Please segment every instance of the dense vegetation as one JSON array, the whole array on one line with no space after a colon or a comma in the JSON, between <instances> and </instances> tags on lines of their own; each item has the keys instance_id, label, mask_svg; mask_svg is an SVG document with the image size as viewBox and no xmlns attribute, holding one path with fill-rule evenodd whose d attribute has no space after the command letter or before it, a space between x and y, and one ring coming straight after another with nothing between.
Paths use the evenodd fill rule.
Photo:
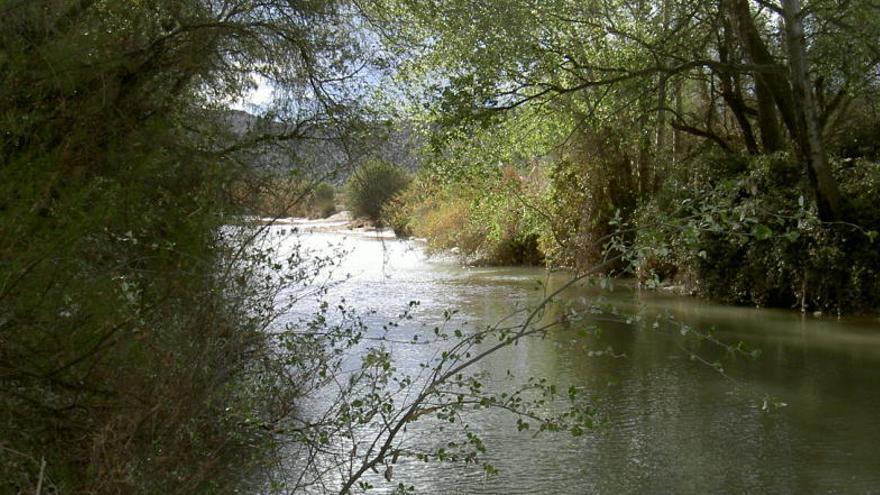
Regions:
<instances>
[{"instance_id":1,"label":"dense vegetation","mask_svg":"<svg viewBox=\"0 0 880 495\"><path fill-rule=\"evenodd\" d=\"M0 328L0 493L191 493L210 490L230 491L251 479L269 445L266 423L282 418L301 389L280 385L283 377L295 371L278 367L284 358L265 331L280 308L269 304L283 286L290 291L306 282L318 261L299 260L270 279L263 276L268 255L253 244L263 227L247 224L242 215L254 210L253 198L279 172L252 157L278 154L278 146L317 135L323 139L342 128L345 90L317 102L314 93L331 90L329 81L357 44L346 37L339 5L327 3L181 1L13 0L0 3L3 20L0 32ZM270 78L289 95L268 116L244 131L231 125L227 105L247 92L256 73ZM325 198L315 204L327 212L326 189L312 193Z\"/></svg>"},{"instance_id":2,"label":"dense vegetation","mask_svg":"<svg viewBox=\"0 0 880 495\"><path fill-rule=\"evenodd\" d=\"M400 431L429 411L455 419L471 403L461 401L466 392L481 407L498 406L511 413L534 405L514 390L502 399L487 396L471 371L474 347L492 337L499 343L483 356L551 327L533 328L539 309L521 325L430 336L450 350L423 365L434 373L428 382L397 374L388 351L352 308L323 300L327 278L341 254L316 255L294 242L277 246L260 216L327 215L335 202L334 187L324 183L358 159L351 143L378 122L361 103L367 93L364 80L377 77L383 65L364 46L365 17L349 2L166 0L127 2L112 0L12 0L1 3L0 58L0 381L0 493L203 493L274 492L333 487L344 493L370 485L361 478L382 468L391 482L391 466L400 455L427 460L476 462L484 445L467 430L439 452L399 451ZM269 81L276 97L254 117L229 110L262 81ZM572 410L539 426L552 431L586 428L591 419L571 393ZM311 417L301 415L302 405L335 386L336 398ZM308 314L295 318L290 309L307 300ZM399 402L400 389L412 389L408 402ZM528 386L541 400L544 384ZM391 143L389 156L407 157ZM379 421L379 429L352 429ZM362 347L368 330L375 345ZM411 318L404 300L402 319Z\"/></svg>"},{"instance_id":3,"label":"dense vegetation","mask_svg":"<svg viewBox=\"0 0 880 495\"><path fill-rule=\"evenodd\" d=\"M424 88L429 105L415 107L409 117L425 121L432 137L427 169L390 215L439 248L458 247L473 259L491 263L538 262L578 269L590 267L616 249L630 253L615 271L631 271L650 286L664 282L725 301L820 310L876 309L879 293L877 233L880 228L877 114L879 10L872 2L817 0L806 2L693 1L583 2L556 0L547 2L435 0L418 9L402 1L377 11L375 16L404 16L395 34L412 48L404 54L404 74Z\"/></svg>"},{"instance_id":4,"label":"dense vegetation","mask_svg":"<svg viewBox=\"0 0 880 495\"><path fill-rule=\"evenodd\" d=\"M345 186L345 195L346 205L354 215L365 218L377 223L381 222L383 209L390 199L396 195L406 187L409 179L405 171L395 165L382 161L369 161L356 168L349 177Z\"/></svg>"},{"instance_id":5,"label":"dense vegetation","mask_svg":"<svg viewBox=\"0 0 880 495\"><path fill-rule=\"evenodd\" d=\"M0 473L1 493L185 493L329 487L345 494L381 468L390 483L397 458L477 463L485 447L469 430L438 451L403 451L397 443L407 424L429 413L453 424L467 410L495 407L521 416L517 427L580 435L594 420L575 388L564 398L572 408L542 418L543 405L564 395L542 380L494 397L469 368L490 353L563 324L540 321L549 302L515 313L524 320L466 332L437 328L429 343L447 346L427 363L424 383L398 374L383 344L363 347L367 327L353 309L322 301L304 321L291 321L286 311L305 296L322 295L322 270L337 263L302 251L274 252L260 216L327 216L335 209L338 169L365 162L348 180L347 195L356 213L486 262L540 264L587 272L634 273L647 285L670 283L725 301L820 310L875 310L880 297L880 116L877 112L880 10L868 0L761 1L731 0L586 1L344 0L7 0L0 2ZM389 150L387 161L354 156L352 143L396 112L404 146L423 146L424 168L410 178L412 150ZM242 126L231 107L241 102L264 80L277 95ZM329 382L339 392L317 419L298 417L298 407ZM361 364L338 379L354 348ZM396 85L383 78L391 67Z\"/></svg>"}]
</instances>

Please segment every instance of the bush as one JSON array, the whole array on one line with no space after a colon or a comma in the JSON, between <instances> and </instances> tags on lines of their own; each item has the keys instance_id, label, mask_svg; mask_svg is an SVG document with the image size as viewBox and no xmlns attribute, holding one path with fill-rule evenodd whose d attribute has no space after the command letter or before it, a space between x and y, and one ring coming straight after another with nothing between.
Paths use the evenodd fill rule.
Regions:
<instances>
[{"instance_id":1,"label":"bush","mask_svg":"<svg viewBox=\"0 0 880 495\"><path fill-rule=\"evenodd\" d=\"M385 217L396 233L426 238L429 249L434 251L453 250L471 263L493 265L536 265L544 263L544 256L538 245L538 235L534 230L527 210L515 194L505 194L512 188L522 189L521 179L508 172L505 176L484 179L476 183L456 182L444 187L430 185L430 179L423 177L412 182L409 188L391 200L385 208Z\"/></svg>"},{"instance_id":2,"label":"bush","mask_svg":"<svg viewBox=\"0 0 880 495\"><path fill-rule=\"evenodd\" d=\"M326 218L336 212L336 204L335 200L336 194L335 188L330 184L323 182L314 187L307 200L307 213L310 218Z\"/></svg>"},{"instance_id":3,"label":"bush","mask_svg":"<svg viewBox=\"0 0 880 495\"><path fill-rule=\"evenodd\" d=\"M880 223L880 195L877 187L868 186L880 183L880 166L867 162L855 163L846 170L838 170L842 191L856 211L850 215L854 223L822 224L809 204L806 185L791 187L802 173L784 154L742 160L742 167L722 167L730 175L717 173L709 180L694 182L685 187L667 189L652 203L640 209L637 224L639 233L636 244L638 270L644 280L674 281L685 284L698 294L726 302L764 306L798 307L813 310L851 311L875 309L880 296L880 256L875 239ZM695 165L695 169L713 166L711 162Z\"/></svg>"},{"instance_id":4,"label":"bush","mask_svg":"<svg viewBox=\"0 0 880 495\"><path fill-rule=\"evenodd\" d=\"M520 199L529 202L524 213L531 225L530 230L537 235L538 249L545 254L548 265L579 270L592 268L603 261L607 242L614 231L611 220L625 221L630 217L636 203L637 182L633 175L633 167L622 150L623 144L618 136L607 130L598 130L593 134L578 134L562 147L552 163L547 164L544 177L536 177L534 171L523 185ZM620 266L612 265L607 270L612 271Z\"/></svg>"},{"instance_id":5,"label":"bush","mask_svg":"<svg viewBox=\"0 0 880 495\"><path fill-rule=\"evenodd\" d=\"M180 37L168 36L167 19L209 21L213 12L205 2L151 2L134 8L119 2L62 2L25 2L3 11L7 22L0 32L0 107L4 108L0 126L0 424L0 493L231 493L249 491L275 436L262 426L293 405L293 393L273 360L279 351L266 327L273 321L280 269L266 277L268 256L256 250L262 224L241 226L244 207L234 202L262 185L252 166L241 159L254 142L237 136L207 103L219 95L234 96L237 76L216 72L232 37L251 38L241 18L224 17L224 28ZM243 48L239 60L257 61L260 56Z\"/></svg>"},{"instance_id":6,"label":"bush","mask_svg":"<svg viewBox=\"0 0 880 495\"><path fill-rule=\"evenodd\" d=\"M429 251L449 250L457 247L464 255L472 255L478 250L485 234L470 228L470 219L472 215L470 204L472 198L467 188L458 188L454 195L448 189L434 185L423 177L418 177L403 191L390 200L384 208L383 216L398 236L414 236L427 239Z\"/></svg>"},{"instance_id":7,"label":"bush","mask_svg":"<svg viewBox=\"0 0 880 495\"><path fill-rule=\"evenodd\" d=\"M397 194L404 190L410 180L409 175L402 169L392 164L377 160L366 163L357 168L347 181L345 188L345 198L347 206L355 216L366 218L378 224L382 222L382 211L384 206Z\"/></svg>"},{"instance_id":8,"label":"bush","mask_svg":"<svg viewBox=\"0 0 880 495\"><path fill-rule=\"evenodd\" d=\"M247 205L250 213L260 216L277 218L290 217L325 218L336 212L336 189L331 184L324 182L316 184L313 180L297 175L289 176L248 177L249 183L240 182L236 184L235 191L236 200Z\"/></svg>"},{"instance_id":9,"label":"bush","mask_svg":"<svg viewBox=\"0 0 880 495\"><path fill-rule=\"evenodd\" d=\"M413 207L416 202L415 196L411 191L413 190L408 188L391 198L383 207L382 216L385 224L392 229L396 236L400 238L407 238L413 235L412 223Z\"/></svg>"}]
</instances>

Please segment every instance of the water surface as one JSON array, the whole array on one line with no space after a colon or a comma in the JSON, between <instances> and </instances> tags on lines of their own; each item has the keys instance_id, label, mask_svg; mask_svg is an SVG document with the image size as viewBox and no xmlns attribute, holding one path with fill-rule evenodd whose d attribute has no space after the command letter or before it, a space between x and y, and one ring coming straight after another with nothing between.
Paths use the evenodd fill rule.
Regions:
<instances>
[{"instance_id":1,"label":"water surface","mask_svg":"<svg viewBox=\"0 0 880 495\"><path fill-rule=\"evenodd\" d=\"M401 482L414 485L419 493L529 494L642 493L877 493L880 487L880 320L821 318L788 311L720 306L691 298L639 291L620 283L612 291L582 286L565 293L570 301L603 300L639 322L598 322L599 336L562 329L503 351L480 365L500 376L545 376L565 387L574 385L594 396L597 410L606 423L580 437L518 433L513 417L496 411L480 411L469 418L473 429L481 434L489 450L483 458L499 469L499 475L487 478L478 466L450 466L409 462L398 465L390 487L378 475L371 478L380 493ZM547 290L565 282L568 276L531 268L472 268L459 266L454 260L428 257L417 242L381 238L368 234L310 233L299 238L306 245L322 251L341 244L349 253L335 274L351 278L331 291L330 299L345 299L352 307L376 310L370 320L375 326L394 319L411 299L421 302L414 321L398 330L404 336L438 323L444 309L458 309L457 321L476 326L493 323L516 308L537 304ZM670 317L732 344L739 342L762 353L757 359L730 357L713 345L682 336L678 326L666 324ZM422 445L442 444L448 437L431 418L409 430L409 439ZM393 349L398 369L415 371L433 350L403 346ZM590 351L613 349L613 355L590 357ZM722 363L724 374L701 361Z\"/></svg>"}]
</instances>

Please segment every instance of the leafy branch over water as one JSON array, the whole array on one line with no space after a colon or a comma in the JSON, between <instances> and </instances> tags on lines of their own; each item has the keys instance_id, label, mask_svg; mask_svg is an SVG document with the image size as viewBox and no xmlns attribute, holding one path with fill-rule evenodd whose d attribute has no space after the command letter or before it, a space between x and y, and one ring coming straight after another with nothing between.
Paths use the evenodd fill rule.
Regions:
<instances>
[{"instance_id":1,"label":"leafy branch over water","mask_svg":"<svg viewBox=\"0 0 880 495\"><path fill-rule=\"evenodd\" d=\"M566 301L566 292L591 278L591 272L573 278L546 295L535 306L519 308L494 324L475 330L462 325L455 311L446 311L442 322L428 331L416 329L418 302L413 301L394 321L378 324L373 313L360 316L343 303L333 308L323 302L317 317L291 325L277 335L297 359L290 362L302 375L321 376L313 398L303 397L297 419L288 418L274 426L280 451L287 458L273 475L275 491L284 492L308 491L345 493L373 488L383 480L393 486L398 470L414 469L418 462L460 463L481 466L485 474L497 474L490 447L470 422L481 414L510 414L510 428L532 434L561 434L578 436L604 422L594 404L591 392L576 386L565 387L541 377L492 376L483 365L495 355L532 338L545 339L549 332L590 333L592 324L605 321L631 325L645 324L640 317L601 302ZM671 315L662 315L653 320L652 329L670 331L670 338L685 338L712 344L732 356L755 358L758 354L741 344L731 345L679 322ZM396 357L406 356L410 347L432 355L419 363L416 373L398 368ZM682 348L686 355L727 376L721 364L702 359L699 352ZM607 349L589 355L627 358ZM423 439L420 431L443 431L439 441L435 434ZM407 491L419 488L398 483L398 490ZM301 356L315 356L315 362L303 362ZM616 263L618 259L612 256L606 263Z\"/></svg>"}]
</instances>

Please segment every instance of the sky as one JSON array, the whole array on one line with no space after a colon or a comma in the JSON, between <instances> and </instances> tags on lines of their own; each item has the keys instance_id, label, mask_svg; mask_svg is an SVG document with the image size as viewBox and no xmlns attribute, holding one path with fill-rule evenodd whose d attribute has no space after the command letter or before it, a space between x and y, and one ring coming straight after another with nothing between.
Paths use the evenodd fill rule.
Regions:
<instances>
[{"instance_id":1,"label":"sky","mask_svg":"<svg viewBox=\"0 0 880 495\"><path fill-rule=\"evenodd\" d=\"M255 85L253 89L249 90L242 99L234 101L229 105L232 109L244 111L251 113L260 113L260 110L267 108L274 98L274 90L268 79L258 74L253 74L251 78Z\"/></svg>"}]
</instances>

